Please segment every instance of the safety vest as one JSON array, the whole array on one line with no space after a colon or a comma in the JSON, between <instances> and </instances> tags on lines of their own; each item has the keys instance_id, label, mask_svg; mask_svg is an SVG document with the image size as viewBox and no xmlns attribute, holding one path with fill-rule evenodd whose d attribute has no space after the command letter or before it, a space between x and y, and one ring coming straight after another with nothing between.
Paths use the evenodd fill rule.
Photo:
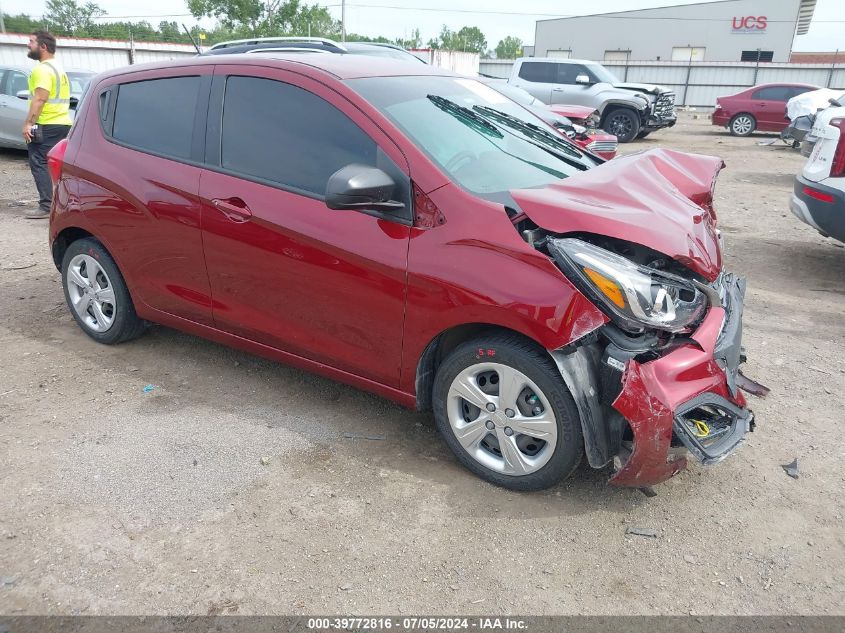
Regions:
<instances>
[{"instance_id":1,"label":"safety vest","mask_svg":"<svg viewBox=\"0 0 845 633\"><path fill-rule=\"evenodd\" d=\"M29 78L29 90L33 97L37 88L42 88L48 91L49 96L37 121L41 125L71 125L72 121L69 115L70 97L70 84L67 76L55 59L51 59L40 63L31 71Z\"/></svg>"}]
</instances>

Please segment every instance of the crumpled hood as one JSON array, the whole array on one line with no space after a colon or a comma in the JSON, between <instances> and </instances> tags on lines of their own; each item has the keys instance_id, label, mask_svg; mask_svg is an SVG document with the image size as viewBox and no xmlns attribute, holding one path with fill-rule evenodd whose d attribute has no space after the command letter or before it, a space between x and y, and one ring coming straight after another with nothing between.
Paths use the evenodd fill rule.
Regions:
<instances>
[{"instance_id":1,"label":"crumpled hood","mask_svg":"<svg viewBox=\"0 0 845 633\"><path fill-rule=\"evenodd\" d=\"M613 84L615 88L653 94L659 94L663 92L672 92L669 88L657 85L640 83L616 83L618 84Z\"/></svg>"},{"instance_id":2,"label":"crumpled hood","mask_svg":"<svg viewBox=\"0 0 845 633\"><path fill-rule=\"evenodd\" d=\"M511 190L511 195L528 217L541 228L559 234L580 232L597 234L641 244L671 257L712 282L717 278L721 269L721 254L716 229L716 219L712 207L712 192L716 177L724 165L720 158L686 153L665 149L655 149L616 158L596 168L583 172L542 188Z\"/></svg>"}]
</instances>

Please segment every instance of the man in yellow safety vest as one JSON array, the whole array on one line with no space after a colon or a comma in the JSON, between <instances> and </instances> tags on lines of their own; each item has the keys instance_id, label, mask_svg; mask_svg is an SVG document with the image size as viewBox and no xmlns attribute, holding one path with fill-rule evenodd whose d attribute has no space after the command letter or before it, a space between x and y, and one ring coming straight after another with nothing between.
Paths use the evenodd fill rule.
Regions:
<instances>
[{"instance_id":1,"label":"man in yellow safety vest","mask_svg":"<svg viewBox=\"0 0 845 633\"><path fill-rule=\"evenodd\" d=\"M22 132L28 147L29 164L39 195L39 208L26 214L27 219L49 218L53 188L47 165L47 154L56 144L68 135L72 121L69 115L70 97L70 84L67 76L55 56L56 46L56 38L47 31L40 30L33 32L29 39L28 57L40 62L29 75L30 106Z\"/></svg>"}]
</instances>

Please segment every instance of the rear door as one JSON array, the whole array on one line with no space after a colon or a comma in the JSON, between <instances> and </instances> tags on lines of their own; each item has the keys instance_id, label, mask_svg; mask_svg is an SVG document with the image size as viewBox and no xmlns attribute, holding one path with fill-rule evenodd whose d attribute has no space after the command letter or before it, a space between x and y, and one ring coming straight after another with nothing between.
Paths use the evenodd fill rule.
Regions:
<instances>
[{"instance_id":1,"label":"rear door","mask_svg":"<svg viewBox=\"0 0 845 633\"><path fill-rule=\"evenodd\" d=\"M556 87L557 71L558 64L554 62L538 61L529 61L527 60L522 62L517 75L517 78L514 84L530 93L533 96L546 104L551 103L551 98L552 90Z\"/></svg>"},{"instance_id":2,"label":"rear door","mask_svg":"<svg viewBox=\"0 0 845 633\"><path fill-rule=\"evenodd\" d=\"M788 126L788 122L786 118L786 103L792 95L790 86L778 85L776 86L768 86L755 90L751 96L753 114L757 120L757 129L761 131L780 131Z\"/></svg>"},{"instance_id":3,"label":"rear door","mask_svg":"<svg viewBox=\"0 0 845 633\"><path fill-rule=\"evenodd\" d=\"M207 170L203 172L200 189L205 253L214 304L213 315L216 326L224 331L391 386L399 386L405 300L407 256L411 221L410 181L407 164L400 150L371 120L323 84L290 72L270 68L219 66L215 78L208 135ZM329 175L352 163L379 167L390 174L398 185L394 197L406 203L404 218L329 209L323 200Z\"/></svg>"},{"instance_id":4,"label":"rear door","mask_svg":"<svg viewBox=\"0 0 845 633\"><path fill-rule=\"evenodd\" d=\"M22 128L28 111L29 101L24 99L20 99L15 96L19 90L28 90L27 74L13 69L4 71L0 70L0 122L0 143L6 146L19 147L25 147L22 135Z\"/></svg>"},{"instance_id":5,"label":"rear door","mask_svg":"<svg viewBox=\"0 0 845 633\"><path fill-rule=\"evenodd\" d=\"M76 182L83 217L93 225L120 266L131 290L139 313L155 320L154 310L208 326L212 326L210 289L202 251L201 212L198 195L205 136L205 124L213 67L195 66L133 73L116 78L114 83L101 83L89 97L94 101L86 111L85 136L69 169Z\"/></svg>"}]
</instances>

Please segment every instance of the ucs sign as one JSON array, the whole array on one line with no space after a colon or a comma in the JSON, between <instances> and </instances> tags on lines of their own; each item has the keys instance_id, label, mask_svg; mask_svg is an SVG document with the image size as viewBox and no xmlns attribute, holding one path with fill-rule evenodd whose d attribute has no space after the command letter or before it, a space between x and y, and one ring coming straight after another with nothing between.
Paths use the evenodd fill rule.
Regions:
<instances>
[{"instance_id":1,"label":"ucs sign","mask_svg":"<svg viewBox=\"0 0 845 633\"><path fill-rule=\"evenodd\" d=\"M738 17L734 16L732 22L732 27L733 31L746 31L765 30L767 26L767 16L750 16Z\"/></svg>"}]
</instances>

